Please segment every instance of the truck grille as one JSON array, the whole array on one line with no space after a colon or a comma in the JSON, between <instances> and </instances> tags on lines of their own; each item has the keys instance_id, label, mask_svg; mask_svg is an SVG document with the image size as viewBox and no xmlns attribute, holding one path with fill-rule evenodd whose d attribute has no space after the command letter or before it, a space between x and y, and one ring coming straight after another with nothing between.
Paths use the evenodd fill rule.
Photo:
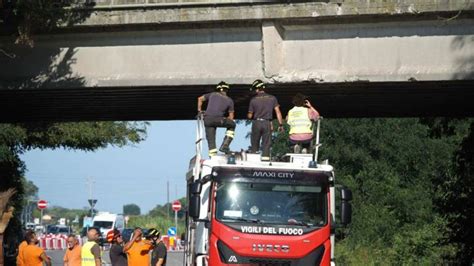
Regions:
<instances>
[{"instance_id":1,"label":"truck grille","mask_svg":"<svg viewBox=\"0 0 474 266\"><path fill-rule=\"evenodd\" d=\"M249 262L252 264L256 264L260 266L289 266L291 265L291 261L287 260L274 260L253 258L249 258Z\"/></svg>"},{"instance_id":2,"label":"truck grille","mask_svg":"<svg viewBox=\"0 0 474 266\"><path fill-rule=\"evenodd\" d=\"M250 256L248 257L241 256L236 253L229 247L221 241L217 240L217 245L219 256L222 262L228 264L249 264L261 266L297 266L316 265L320 264L325 251L324 244L316 248L306 256L298 259L287 259L283 258L281 259L263 258Z\"/></svg>"}]
</instances>

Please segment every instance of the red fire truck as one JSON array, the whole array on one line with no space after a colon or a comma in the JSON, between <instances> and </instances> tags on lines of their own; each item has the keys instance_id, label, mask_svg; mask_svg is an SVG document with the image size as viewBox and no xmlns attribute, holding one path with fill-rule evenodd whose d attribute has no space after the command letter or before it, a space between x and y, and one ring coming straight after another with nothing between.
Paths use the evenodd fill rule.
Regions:
<instances>
[{"instance_id":1,"label":"red fire truck","mask_svg":"<svg viewBox=\"0 0 474 266\"><path fill-rule=\"evenodd\" d=\"M351 191L344 188L336 188L333 167L326 163L317 163L317 147L314 154L288 154L284 161L262 162L259 154L234 153L229 155L219 155L207 160L201 160L200 155L201 130L198 125L197 156L192 159L187 177L188 204L185 255L185 265L215 265L328 265L334 263L334 233L336 226L342 226L349 224L351 219ZM340 204L336 207L335 192L340 191ZM336 209L338 210L338 225L336 225ZM316 140L319 142L319 129Z\"/></svg>"}]
</instances>

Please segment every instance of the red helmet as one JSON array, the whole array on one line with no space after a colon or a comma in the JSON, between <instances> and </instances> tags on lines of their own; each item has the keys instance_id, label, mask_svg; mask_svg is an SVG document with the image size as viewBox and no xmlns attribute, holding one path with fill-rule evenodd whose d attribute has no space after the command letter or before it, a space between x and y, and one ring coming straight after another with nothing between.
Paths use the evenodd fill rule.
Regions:
<instances>
[{"instance_id":1,"label":"red helmet","mask_svg":"<svg viewBox=\"0 0 474 266\"><path fill-rule=\"evenodd\" d=\"M108 232L106 237L107 241L107 242L111 243L115 240L116 240L117 237L120 236L120 232L116 229L113 229Z\"/></svg>"}]
</instances>

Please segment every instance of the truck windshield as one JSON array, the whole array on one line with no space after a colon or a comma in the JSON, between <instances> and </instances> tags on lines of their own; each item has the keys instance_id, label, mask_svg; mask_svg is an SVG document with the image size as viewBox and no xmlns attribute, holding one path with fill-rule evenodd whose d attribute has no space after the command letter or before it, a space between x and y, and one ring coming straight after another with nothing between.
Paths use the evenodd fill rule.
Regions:
<instances>
[{"instance_id":1,"label":"truck windshield","mask_svg":"<svg viewBox=\"0 0 474 266\"><path fill-rule=\"evenodd\" d=\"M327 205L326 192L321 186L290 184L245 183L229 182L224 181L217 184L216 205L216 218L220 221L226 223L250 222L255 223L312 226L322 226L326 224L327 218Z\"/></svg>"},{"instance_id":2,"label":"truck windshield","mask_svg":"<svg viewBox=\"0 0 474 266\"><path fill-rule=\"evenodd\" d=\"M93 226L95 227L107 229L111 229L113 224L113 222L111 221L94 221Z\"/></svg>"}]
</instances>

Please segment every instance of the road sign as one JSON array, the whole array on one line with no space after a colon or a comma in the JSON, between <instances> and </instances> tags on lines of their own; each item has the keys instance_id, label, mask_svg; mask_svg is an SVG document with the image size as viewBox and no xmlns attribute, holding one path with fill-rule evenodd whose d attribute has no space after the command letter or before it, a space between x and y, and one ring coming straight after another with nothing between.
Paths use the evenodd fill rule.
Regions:
<instances>
[{"instance_id":1,"label":"road sign","mask_svg":"<svg viewBox=\"0 0 474 266\"><path fill-rule=\"evenodd\" d=\"M181 204L179 200L175 200L172 204L172 209L174 210L175 214L175 220L174 235L170 235L168 230L168 234L169 236L173 236L177 235L177 225L178 227L177 219L177 215L179 210L181 210ZM171 229L174 227L169 228Z\"/></svg>"},{"instance_id":2,"label":"road sign","mask_svg":"<svg viewBox=\"0 0 474 266\"><path fill-rule=\"evenodd\" d=\"M170 236L176 236L177 233L176 228L177 227L170 227L169 229L168 227L167 235Z\"/></svg>"},{"instance_id":3,"label":"road sign","mask_svg":"<svg viewBox=\"0 0 474 266\"><path fill-rule=\"evenodd\" d=\"M180 201L177 200L173 202L172 205L172 209L177 212L177 211L181 210L181 206L182 208Z\"/></svg>"},{"instance_id":4,"label":"road sign","mask_svg":"<svg viewBox=\"0 0 474 266\"><path fill-rule=\"evenodd\" d=\"M91 217L84 217L83 220L83 227L91 227L93 224L93 218Z\"/></svg>"},{"instance_id":5,"label":"road sign","mask_svg":"<svg viewBox=\"0 0 474 266\"><path fill-rule=\"evenodd\" d=\"M37 203L37 207L41 210L47 208L47 201L45 200L39 200Z\"/></svg>"},{"instance_id":6,"label":"road sign","mask_svg":"<svg viewBox=\"0 0 474 266\"><path fill-rule=\"evenodd\" d=\"M88 201L90 205L90 206L92 210L95 206L97 202L97 199L88 199Z\"/></svg>"}]
</instances>

